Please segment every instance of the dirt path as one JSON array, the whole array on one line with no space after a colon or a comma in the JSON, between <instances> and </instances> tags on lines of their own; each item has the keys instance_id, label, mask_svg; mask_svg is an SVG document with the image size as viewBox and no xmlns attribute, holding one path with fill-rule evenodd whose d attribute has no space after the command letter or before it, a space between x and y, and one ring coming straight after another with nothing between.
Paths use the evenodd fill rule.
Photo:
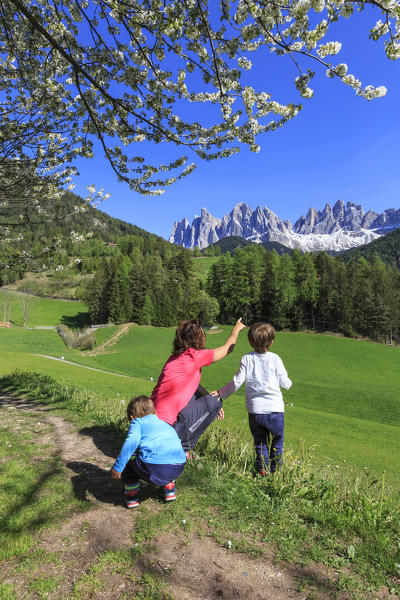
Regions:
<instances>
[{"instance_id":1,"label":"dirt path","mask_svg":"<svg viewBox=\"0 0 400 600\"><path fill-rule=\"evenodd\" d=\"M117 343L121 337L127 333L134 323L126 323L121 325L117 332L102 344L98 346L93 350L80 354L92 357L101 354L106 353L106 351ZM70 361L64 359L42 354L33 354L33 355L75 366L103 373L125 378L136 379L136 378L122 374L116 373L84 365Z\"/></svg>"},{"instance_id":2,"label":"dirt path","mask_svg":"<svg viewBox=\"0 0 400 600\"><path fill-rule=\"evenodd\" d=\"M104 342L92 350L84 353L85 356L94 356L104 353L108 349L116 344L123 335L125 335L134 324L135 323L123 323L119 328L116 333Z\"/></svg>"},{"instance_id":3,"label":"dirt path","mask_svg":"<svg viewBox=\"0 0 400 600\"><path fill-rule=\"evenodd\" d=\"M108 472L115 455L114 448L96 427L76 431L76 426L53 413L51 408L0 393L0 418L3 426L12 428L24 414L35 415L38 421L50 426L48 435L63 463L65 475L76 493L85 496L90 502L89 511L66 516L55 530L38 535L38 547L57 554L58 562L42 566L47 575L53 571L60 581L57 589L43 596L26 591L26 575L2 567L4 585L13 584L20 592L19 598L48 598L56 600L96 598L105 600L141 598L159 600L170 598L177 600L245 599L250 600L306 600L307 596L298 593L295 577L301 575L293 570L278 567L265 557L255 559L220 546L210 539L192 534L188 537L176 532L163 533L146 548L145 554L138 552L127 570L109 566L96 571L96 586L90 578L96 563L109 552L131 549L135 553L135 545L132 540L136 527L136 521L141 512L128 511L122 504L121 490L117 482L110 479ZM140 587L148 574L162 580L166 594L143 595ZM152 513L171 509L149 494L142 503ZM83 581L81 592L77 595L76 584Z\"/></svg>"}]
</instances>

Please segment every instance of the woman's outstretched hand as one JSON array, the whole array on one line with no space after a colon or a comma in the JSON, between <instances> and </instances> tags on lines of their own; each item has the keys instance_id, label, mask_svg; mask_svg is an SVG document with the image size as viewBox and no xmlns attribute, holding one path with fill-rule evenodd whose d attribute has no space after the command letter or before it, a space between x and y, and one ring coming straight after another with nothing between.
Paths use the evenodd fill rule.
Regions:
<instances>
[{"instance_id":1,"label":"woman's outstretched hand","mask_svg":"<svg viewBox=\"0 0 400 600\"><path fill-rule=\"evenodd\" d=\"M214 349L214 356L213 363L217 362L222 359L228 354L233 351L235 345L240 331L246 328L246 324L242 323L242 318L239 318L233 328L231 332L224 345L220 347Z\"/></svg>"},{"instance_id":2,"label":"woman's outstretched hand","mask_svg":"<svg viewBox=\"0 0 400 600\"><path fill-rule=\"evenodd\" d=\"M246 328L246 326L243 322L242 324L242 318L239 318L236 323L233 329L234 331L238 333L244 329Z\"/></svg>"}]
</instances>

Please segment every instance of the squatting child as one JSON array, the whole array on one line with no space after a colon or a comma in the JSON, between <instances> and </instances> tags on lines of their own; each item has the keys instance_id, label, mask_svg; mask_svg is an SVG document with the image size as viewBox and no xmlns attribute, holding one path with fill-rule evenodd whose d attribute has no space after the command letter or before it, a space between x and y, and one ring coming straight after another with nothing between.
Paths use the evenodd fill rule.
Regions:
<instances>
[{"instance_id":1,"label":"squatting child","mask_svg":"<svg viewBox=\"0 0 400 600\"><path fill-rule=\"evenodd\" d=\"M246 380L246 406L248 413L250 429L254 439L256 455L256 469L261 476L267 475L268 470L274 473L282 458L284 435L284 403L280 388L289 389L292 385L282 361L277 354L270 352L270 348L275 338L276 333L274 327L267 323L254 323L248 331L248 340L254 351L242 357L239 369L232 380L218 392L222 400L234 393Z\"/></svg>"},{"instance_id":2,"label":"squatting child","mask_svg":"<svg viewBox=\"0 0 400 600\"><path fill-rule=\"evenodd\" d=\"M168 502L176 499L175 490L175 479L182 473L186 460L186 455L183 449L179 438L172 426L158 418L152 400L146 396L139 396L132 399L127 405L127 418L130 423L128 433L119 455L110 471L111 477L115 479L122 479L125 485L124 492L125 503L127 508L133 508L139 506L139 481L143 480L162 487L164 499Z\"/></svg>"}]
</instances>

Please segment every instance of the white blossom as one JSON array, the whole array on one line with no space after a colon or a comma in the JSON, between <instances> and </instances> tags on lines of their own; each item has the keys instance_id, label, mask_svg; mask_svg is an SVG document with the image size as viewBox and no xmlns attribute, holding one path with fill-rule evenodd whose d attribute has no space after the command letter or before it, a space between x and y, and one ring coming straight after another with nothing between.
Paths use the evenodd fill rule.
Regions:
<instances>
[{"instance_id":1,"label":"white blossom","mask_svg":"<svg viewBox=\"0 0 400 600\"><path fill-rule=\"evenodd\" d=\"M239 67L245 70L250 70L252 66L252 62L251 61L244 57L240 57L238 60L238 63Z\"/></svg>"},{"instance_id":2,"label":"white blossom","mask_svg":"<svg viewBox=\"0 0 400 600\"><path fill-rule=\"evenodd\" d=\"M340 42L334 41L336 42L329 42L319 46L317 50L317 54L322 58L329 55L335 55L339 53L341 49L342 45Z\"/></svg>"},{"instance_id":3,"label":"white blossom","mask_svg":"<svg viewBox=\"0 0 400 600\"><path fill-rule=\"evenodd\" d=\"M325 0L312 0L312 8L316 11L314 12L320 13L325 7Z\"/></svg>"},{"instance_id":4,"label":"white blossom","mask_svg":"<svg viewBox=\"0 0 400 600\"><path fill-rule=\"evenodd\" d=\"M282 3L247 0L224 3L223 8L209 2L166 0L131 0L125 3L110 0L102 13L96 0L64 0L60 5L49 0L25 1L21 4L5 0L2 4L2 20L0 26L0 115L3 140L7 140L10 163L0 174L16 189L23 178L17 164L29 164L32 193L18 191L26 203L39 199L36 213L48 219L40 199L61 199L61 190L72 190L75 159L93 157L98 140L119 179L128 183L132 190L144 195L161 195L165 188L193 172L195 165L188 153L205 160L225 158L238 151L239 142L255 152L259 151L263 133L275 130L297 115L301 107L289 98L287 104L279 103L264 90L254 90L251 70L258 56L266 50L274 53L282 66L283 77L292 72L287 66L295 62L294 92L309 100L314 93L310 84L316 70L325 70L328 76L353 88L356 95L372 100L387 93L383 85L364 87L356 75L349 74L347 65L338 58L336 67L325 58L341 54L341 41L326 41L332 25L344 18L351 18L360 5L352 0L286 0ZM387 57L392 60L400 59L400 0L381 0L370 36L384 47ZM154 164L148 144L141 144L143 155L136 155L140 142L155 144L167 143L182 149L178 159L168 164ZM109 196L90 185L88 199L78 211ZM82 33L87 30L93 34L86 39ZM22 229L26 225L24 216L20 221ZM1 229L4 239L11 237Z\"/></svg>"}]
</instances>

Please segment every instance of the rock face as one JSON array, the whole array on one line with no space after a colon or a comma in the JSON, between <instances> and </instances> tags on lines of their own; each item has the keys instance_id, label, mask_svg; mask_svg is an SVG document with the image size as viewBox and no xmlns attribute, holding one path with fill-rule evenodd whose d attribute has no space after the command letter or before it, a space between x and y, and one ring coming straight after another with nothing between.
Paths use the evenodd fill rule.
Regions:
<instances>
[{"instance_id":1,"label":"rock face","mask_svg":"<svg viewBox=\"0 0 400 600\"><path fill-rule=\"evenodd\" d=\"M258 206L254 211L244 202L238 203L229 214L225 215L221 220L213 217L204 207L201 211L201 216L196 216L191 225L186 218L174 224L170 238L170 242L192 249L196 247L201 249L218 240L233 235L239 236L253 242L276 241L290 248L296 248L302 251L331 250L338 251L365 244L395 229L400 227L400 210L387 209L380 215L370 210L366 214L361 205L338 200L332 208L328 203L321 212L311 207L305 217L301 216L292 227L290 221L283 221L266 206L262 209Z\"/></svg>"},{"instance_id":2,"label":"rock face","mask_svg":"<svg viewBox=\"0 0 400 600\"><path fill-rule=\"evenodd\" d=\"M203 248L217 241L223 237L218 235L217 231L221 224L221 220L215 218L204 208L202 208L200 217L196 215L191 226L186 218L179 222L175 222L171 234L170 241L176 244L192 249L195 247Z\"/></svg>"}]
</instances>

